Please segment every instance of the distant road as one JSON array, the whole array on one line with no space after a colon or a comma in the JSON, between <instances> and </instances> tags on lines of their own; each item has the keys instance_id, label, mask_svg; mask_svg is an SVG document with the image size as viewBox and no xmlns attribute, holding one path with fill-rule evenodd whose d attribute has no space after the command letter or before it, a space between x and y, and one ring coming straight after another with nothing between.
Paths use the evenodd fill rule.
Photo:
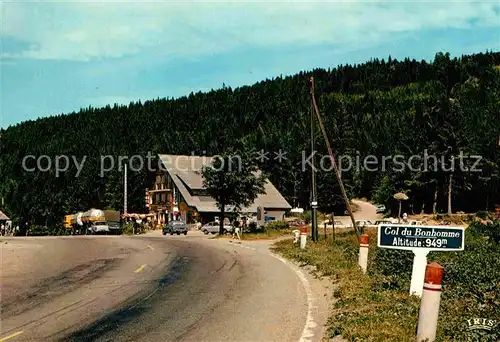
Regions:
<instances>
[{"instance_id":1,"label":"distant road","mask_svg":"<svg viewBox=\"0 0 500 342\"><path fill-rule=\"evenodd\" d=\"M299 341L304 335L306 320L311 324L311 305L303 279L290 267L267 252L267 248L233 244L226 240L209 239L198 232L191 232L186 236L163 236L158 233L130 237L122 236L93 236L0 238L2 258L0 341L223 341ZM317 336L310 341L319 341L321 337Z\"/></svg>"},{"instance_id":2,"label":"distant road","mask_svg":"<svg viewBox=\"0 0 500 342\"><path fill-rule=\"evenodd\" d=\"M356 199L353 199L352 202L358 206L359 210L354 213L355 219L360 220L375 220L382 219L384 215L378 214L376 212L376 207L371 203L364 201Z\"/></svg>"},{"instance_id":3,"label":"distant road","mask_svg":"<svg viewBox=\"0 0 500 342\"><path fill-rule=\"evenodd\" d=\"M354 199L350 201L358 206L358 211L354 212L354 216L355 220L369 220L373 221L378 220L383 218L383 215L376 213L376 207L372 203L364 201L358 199ZM352 226L352 222L350 216L338 216L334 218L340 220L344 224Z\"/></svg>"}]
</instances>

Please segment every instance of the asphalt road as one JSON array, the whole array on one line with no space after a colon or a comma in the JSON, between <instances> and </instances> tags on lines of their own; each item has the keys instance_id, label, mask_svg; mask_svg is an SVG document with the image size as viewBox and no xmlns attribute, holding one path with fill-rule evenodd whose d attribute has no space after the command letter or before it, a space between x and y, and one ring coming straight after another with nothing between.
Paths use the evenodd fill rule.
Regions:
<instances>
[{"instance_id":1,"label":"asphalt road","mask_svg":"<svg viewBox=\"0 0 500 342\"><path fill-rule=\"evenodd\" d=\"M378 214L377 214L376 210L378 209L372 203L360 200L354 199L351 201L354 203L358 206L358 210L354 214L355 219L360 220L375 220L382 219L384 215Z\"/></svg>"},{"instance_id":2,"label":"asphalt road","mask_svg":"<svg viewBox=\"0 0 500 342\"><path fill-rule=\"evenodd\" d=\"M1 292L0 341L254 341L320 341L320 330L315 322L316 315L312 307L312 290L305 276L293 267L270 255L265 245L234 244L224 239L210 239L197 232L191 232L186 236L163 236L158 233L130 237L122 236L27 238L1 238Z\"/></svg>"},{"instance_id":3,"label":"asphalt road","mask_svg":"<svg viewBox=\"0 0 500 342\"><path fill-rule=\"evenodd\" d=\"M376 207L372 203L357 199L353 199L352 202L358 206L358 210L353 213L355 220L370 220L374 221L382 219L383 215L376 213ZM352 221L350 216L335 216L335 220L340 220L344 225L352 226Z\"/></svg>"}]
</instances>

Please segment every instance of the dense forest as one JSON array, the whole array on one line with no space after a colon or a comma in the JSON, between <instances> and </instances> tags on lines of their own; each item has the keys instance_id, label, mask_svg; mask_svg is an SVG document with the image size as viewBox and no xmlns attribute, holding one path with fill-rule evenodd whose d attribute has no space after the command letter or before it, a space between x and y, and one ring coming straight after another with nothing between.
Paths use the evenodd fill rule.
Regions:
<instances>
[{"instance_id":1,"label":"dense forest","mask_svg":"<svg viewBox=\"0 0 500 342\"><path fill-rule=\"evenodd\" d=\"M335 155L364 158L370 155L378 157L379 171L352 168L341 175L350 197L366 197L393 208L392 195L401 190L411 198L405 204L407 212L471 212L493 208L500 203L500 145L500 53L489 52L452 59L448 54L438 53L432 62L411 60L375 59L360 65L343 65L329 70L317 69L286 77L279 77L235 89L225 87L205 93L198 93L175 99L166 98L101 108L87 108L73 113L24 122L1 131L0 160L0 194L5 200L3 211L20 223L47 225L61 224L63 215L92 207L123 209L123 171L117 167L100 177L101 155L121 156L146 155L152 153L214 155L238 144L257 151L264 149L270 157L259 165L292 205L309 206L311 169L302 170L303 150L307 157L311 151L310 129L312 108L309 90L309 78L314 75L317 100ZM343 211L340 192L332 170L317 170L318 203L323 211ZM80 174L72 160L68 170L57 175L54 168L47 171L27 171L23 169L23 159L26 155L55 157L64 154L80 162L87 156ZM141 170L128 172L128 211L144 211L144 193L151 176L146 167ZM392 158L381 170L382 157L402 155L407 163L411 155L435 155L444 165L426 170L397 166ZM455 168L450 167L451 161L462 154L482 157L474 170L464 170L456 160ZM317 127L313 146L318 152L317 163L328 151ZM280 149L286 152L286 159L279 163L273 158ZM461 163L471 168L477 159L469 158ZM31 158L26 165L33 168L36 162Z\"/></svg>"}]
</instances>

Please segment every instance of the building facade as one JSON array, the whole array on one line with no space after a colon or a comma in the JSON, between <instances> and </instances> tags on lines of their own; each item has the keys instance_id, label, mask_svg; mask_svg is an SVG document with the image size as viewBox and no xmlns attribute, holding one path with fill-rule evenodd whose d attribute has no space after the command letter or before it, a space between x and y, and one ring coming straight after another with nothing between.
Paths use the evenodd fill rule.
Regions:
<instances>
[{"instance_id":1,"label":"building facade","mask_svg":"<svg viewBox=\"0 0 500 342\"><path fill-rule=\"evenodd\" d=\"M159 224L163 224L167 222L167 216L171 209L172 195L172 187L167 180L167 175L163 172L157 172L154 183L151 189L146 189L146 207L149 207L150 214L154 214L153 221Z\"/></svg>"},{"instance_id":2,"label":"building facade","mask_svg":"<svg viewBox=\"0 0 500 342\"><path fill-rule=\"evenodd\" d=\"M149 209L155 222L160 225L172 220L180 219L188 223L200 222L205 223L213 220L218 216L220 211L214 199L210 197L204 188L201 172L202 167L210 163L212 159L211 157L168 155L159 155L163 170L157 172L155 182L152 187L146 191L146 205ZM241 213L248 215L256 215L260 207L264 211L260 214L271 220L283 220L285 211L292 208L289 204L268 179L265 185L265 194L259 195L251 206L242 209ZM230 214L234 209L228 206L225 211Z\"/></svg>"}]
</instances>

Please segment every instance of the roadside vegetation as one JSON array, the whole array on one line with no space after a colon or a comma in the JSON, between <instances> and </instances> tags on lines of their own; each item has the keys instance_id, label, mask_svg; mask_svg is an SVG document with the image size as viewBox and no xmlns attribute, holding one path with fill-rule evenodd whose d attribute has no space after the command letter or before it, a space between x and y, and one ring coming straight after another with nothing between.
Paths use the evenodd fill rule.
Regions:
<instances>
[{"instance_id":1,"label":"roadside vegetation","mask_svg":"<svg viewBox=\"0 0 500 342\"><path fill-rule=\"evenodd\" d=\"M31 225L28 230L27 233L28 236L56 236L71 235L71 230L65 228L61 226L53 226L35 225ZM144 234L147 230L145 226L142 225L124 224L122 226L121 233L125 235Z\"/></svg>"},{"instance_id":2,"label":"roadside vegetation","mask_svg":"<svg viewBox=\"0 0 500 342\"><path fill-rule=\"evenodd\" d=\"M249 231L240 233L241 238L244 240L265 240L276 239L285 236L291 236L293 228L287 223L283 221L273 221L268 224L264 227L258 228L256 224L249 224ZM232 234L230 234L217 236L223 238L232 238Z\"/></svg>"},{"instance_id":3,"label":"roadside vegetation","mask_svg":"<svg viewBox=\"0 0 500 342\"><path fill-rule=\"evenodd\" d=\"M314 266L318 275L329 276L335 281L334 302L328 328L330 337L340 335L351 341L413 341L416 334L420 299L414 296L409 296L409 292L413 255L412 251L400 251L376 248L376 230L368 230L370 241L368 271L365 276L357 266L357 261L359 249L356 237L353 232L337 234L334 241L331 234L326 240L321 235L318 243L308 242L306 249L302 250L288 240L278 241L273 249L278 253L301 264ZM456 342L479 341L500 341L500 332L498 328L491 331L480 330L468 331L467 319L478 318L495 319L499 323L500 289L500 220L489 224L473 223L466 231L465 250L461 252L431 252L428 257L429 262L435 261L441 264L445 271L436 341Z\"/></svg>"},{"instance_id":4,"label":"roadside vegetation","mask_svg":"<svg viewBox=\"0 0 500 342\"><path fill-rule=\"evenodd\" d=\"M29 236L53 236L70 235L70 230L58 225L52 227L48 226L33 224L29 226L28 233Z\"/></svg>"},{"instance_id":5,"label":"roadside vegetation","mask_svg":"<svg viewBox=\"0 0 500 342\"><path fill-rule=\"evenodd\" d=\"M126 224L122 226L122 230L123 234L128 235L134 235L134 225L130 224Z\"/></svg>"}]
</instances>

